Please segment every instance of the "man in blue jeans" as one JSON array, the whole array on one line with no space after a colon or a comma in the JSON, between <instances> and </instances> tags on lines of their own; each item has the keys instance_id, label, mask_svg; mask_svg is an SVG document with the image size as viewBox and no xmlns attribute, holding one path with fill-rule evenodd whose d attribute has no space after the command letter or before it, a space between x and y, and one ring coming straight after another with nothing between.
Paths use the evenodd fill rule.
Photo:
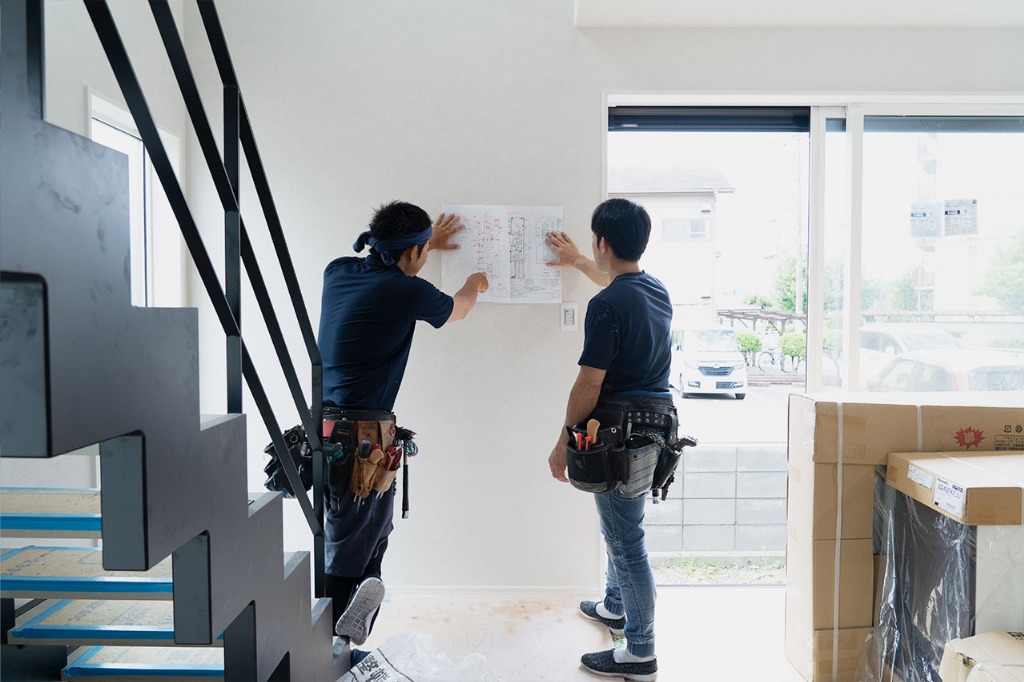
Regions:
<instances>
[{"instance_id":1,"label":"man in blue jeans","mask_svg":"<svg viewBox=\"0 0 1024 682\"><path fill-rule=\"evenodd\" d=\"M640 206L623 198L605 200L594 212L591 223L594 262L581 256L565 233L551 233L547 240L560 259L551 265L573 265L605 288L589 302L586 315L584 347L579 362L580 370L568 400L565 423L569 428L596 417L605 426L627 422L626 413L639 409L666 413L675 408L669 391L671 304L667 290L658 280L639 269L639 260L649 241L651 223L647 212ZM656 591L646 549L643 523L646 501L661 448L642 427L632 428L625 443L629 469L628 482L595 497L608 557L605 594L602 601L584 601L579 605L583 615L608 627L613 634L625 634L626 648L585 654L580 661L583 668L593 674L642 682L651 682L657 678L654 625ZM568 482L564 427L548 459L552 477Z\"/></svg>"}]
</instances>

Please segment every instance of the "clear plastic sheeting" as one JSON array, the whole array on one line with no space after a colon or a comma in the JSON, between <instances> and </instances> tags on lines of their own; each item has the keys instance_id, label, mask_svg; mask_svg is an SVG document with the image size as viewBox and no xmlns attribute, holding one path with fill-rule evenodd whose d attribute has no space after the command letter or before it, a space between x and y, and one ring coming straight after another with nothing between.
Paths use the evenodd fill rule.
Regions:
<instances>
[{"instance_id":1,"label":"clear plastic sheeting","mask_svg":"<svg viewBox=\"0 0 1024 682\"><path fill-rule=\"evenodd\" d=\"M875 530L880 569L878 576L876 625L862 652L855 679L865 682L943 682L938 671L946 642L993 630L1024 630L1024 526L971 526L962 524L883 484L876 486Z\"/></svg>"},{"instance_id":2,"label":"clear plastic sheeting","mask_svg":"<svg viewBox=\"0 0 1024 682\"><path fill-rule=\"evenodd\" d=\"M388 639L340 678L337 682L424 682L501 682L499 678L488 670L485 658L479 654L471 654L457 664L444 653L436 648L430 635L422 632L411 632L394 636Z\"/></svg>"}]
</instances>

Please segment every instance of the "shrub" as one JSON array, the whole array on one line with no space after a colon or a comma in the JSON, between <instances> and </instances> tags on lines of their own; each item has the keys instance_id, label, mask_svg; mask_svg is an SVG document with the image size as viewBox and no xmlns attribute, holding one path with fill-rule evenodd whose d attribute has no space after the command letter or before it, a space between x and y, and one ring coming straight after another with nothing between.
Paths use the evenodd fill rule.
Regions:
<instances>
[{"instance_id":1,"label":"shrub","mask_svg":"<svg viewBox=\"0 0 1024 682\"><path fill-rule=\"evenodd\" d=\"M754 355L762 349L762 342L759 336L755 333L751 331L741 331L735 335L741 351L745 355L746 365L754 365Z\"/></svg>"},{"instance_id":2,"label":"shrub","mask_svg":"<svg viewBox=\"0 0 1024 682\"><path fill-rule=\"evenodd\" d=\"M784 355L788 356L796 360L806 360L806 338L804 332L788 332L780 338L780 347Z\"/></svg>"}]
</instances>

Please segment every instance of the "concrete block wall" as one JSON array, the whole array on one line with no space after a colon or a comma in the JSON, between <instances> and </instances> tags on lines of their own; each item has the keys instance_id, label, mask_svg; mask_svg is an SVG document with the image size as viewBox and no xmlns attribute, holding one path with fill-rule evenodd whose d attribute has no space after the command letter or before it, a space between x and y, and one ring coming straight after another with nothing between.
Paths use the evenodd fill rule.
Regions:
<instances>
[{"instance_id":1,"label":"concrete block wall","mask_svg":"<svg viewBox=\"0 0 1024 682\"><path fill-rule=\"evenodd\" d=\"M655 553L711 554L718 552L733 554L783 551L786 545L787 456L785 443L755 444L717 444L700 445L685 454L667 499L658 504L648 503L645 525L649 552Z\"/></svg>"}]
</instances>

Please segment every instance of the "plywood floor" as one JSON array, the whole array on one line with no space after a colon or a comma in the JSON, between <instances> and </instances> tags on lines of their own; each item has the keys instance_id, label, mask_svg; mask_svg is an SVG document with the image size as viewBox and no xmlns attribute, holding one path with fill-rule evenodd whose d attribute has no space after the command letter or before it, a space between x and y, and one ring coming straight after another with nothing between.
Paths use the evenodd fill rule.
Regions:
<instances>
[{"instance_id":1,"label":"plywood floor","mask_svg":"<svg viewBox=\"0 0 1024 682\"><path fill-rule=\"evenodd\" d=\"M370 649L395 634L417 630L430 634L436 647L457 662L472 652L484 655L490 670L505 682L578 682L599 680L578 668L580 654L609 648L614 644L606 629L578 615L578 601L597 597L580 593L439 591L395 589L389 592L373 633L362 648ZM798 682L802 679L786 661L783 653L784 619L784 589L780 587L665 587L659 588L656 627L660 682L681 682L691 680L782 682Z\"/></svg>"}]
</instances>

